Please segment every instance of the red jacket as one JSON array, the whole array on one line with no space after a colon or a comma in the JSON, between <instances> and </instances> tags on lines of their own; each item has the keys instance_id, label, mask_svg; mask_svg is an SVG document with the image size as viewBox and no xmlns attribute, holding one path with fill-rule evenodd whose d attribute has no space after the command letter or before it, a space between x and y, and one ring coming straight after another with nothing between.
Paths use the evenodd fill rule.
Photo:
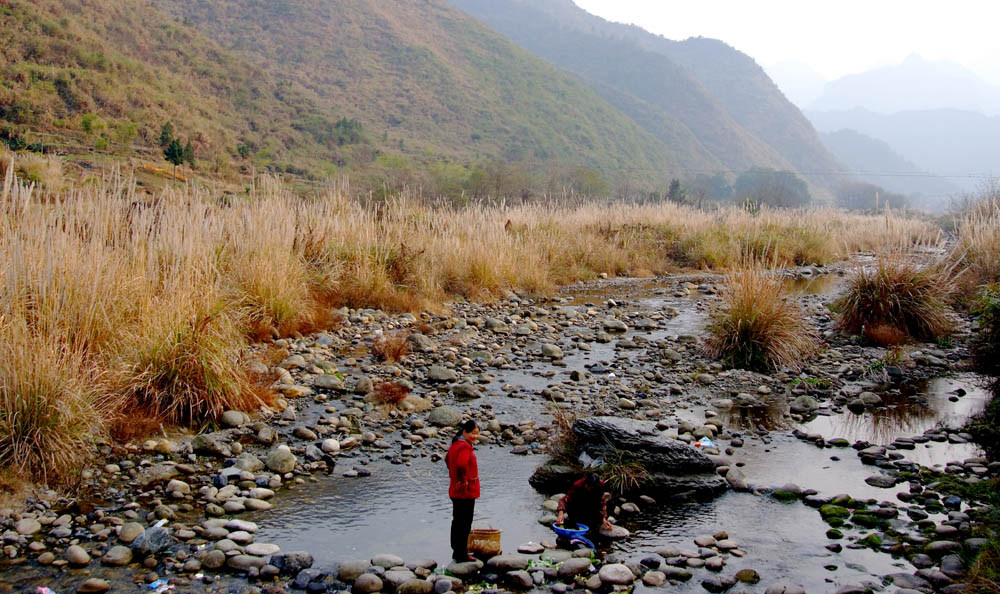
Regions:
<instances>
[{"instance_id":1,"label":"red jacket","mask_svg":"<svg viewBox=\"0 0 1000 594\"><path fill-rule=\"evenodd\" d=\"M471 444L463 439L458 439L450 447L445 459L449 472L450 481L449 492L449 497L456 499L477 499L480 495L480 490L477 461Z\"/></svg>"}]
</instances>

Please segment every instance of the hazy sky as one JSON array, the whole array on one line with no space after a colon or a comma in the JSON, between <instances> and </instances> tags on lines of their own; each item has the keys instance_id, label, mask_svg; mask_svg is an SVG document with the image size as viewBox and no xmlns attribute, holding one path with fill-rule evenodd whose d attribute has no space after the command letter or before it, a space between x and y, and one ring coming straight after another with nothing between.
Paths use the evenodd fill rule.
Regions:
<instances>
[{"instance_id":1,"label":"hazy sky","mask_svg":"<svg viewBox=\"0 0 1000 594\"><path fill-rule=\"evenodd\" d=\"M994 84L1000 84L1000 0L907 0L843 0L821 3L809 0L574 0L581 8L609 20L634 24L671 39L702 36L720 39L751 56L761 65L767 67L783 61L801 61L829 79L898 62L914 52L931 61L949 60L963 64Z\"/></svg>"}]
</instances>

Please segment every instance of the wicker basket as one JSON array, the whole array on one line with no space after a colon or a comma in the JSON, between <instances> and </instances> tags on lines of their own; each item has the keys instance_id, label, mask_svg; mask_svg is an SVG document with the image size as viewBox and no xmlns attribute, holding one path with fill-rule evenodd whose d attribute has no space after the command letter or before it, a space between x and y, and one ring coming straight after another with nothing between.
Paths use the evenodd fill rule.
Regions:
<instances>
[{"instance_id":1,"label":"wicker basket","mask_svg":"<svg viewBox=\"0 0 1000 594\"><path fill-rule=\"evenodd\" d=\"M470 553L476 553L484 555L498 555L501 551L501 531L494 529L474 529L470 531L468 542L468 549Z\"/></svg>"}]
</instances>

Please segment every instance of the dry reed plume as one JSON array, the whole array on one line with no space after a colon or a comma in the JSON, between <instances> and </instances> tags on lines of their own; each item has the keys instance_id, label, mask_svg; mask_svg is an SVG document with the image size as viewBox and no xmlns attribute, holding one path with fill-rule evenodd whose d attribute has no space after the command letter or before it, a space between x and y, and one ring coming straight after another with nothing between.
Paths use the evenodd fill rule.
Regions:
<instances>
[{"instance_id":1,"label":"dry reed plume","mask_svg":"<svg viewBox=\"0 0 1000 594\"><path fill-rule=\"evenodd\" d=\"M116 170L101 180L44 197L7 167L0 192L0 344L5 345L0 366L0 464L31 468L40 479L60 476L87 454L86 442L125 414L144 414L161 421L199 425L227 408L255 408L265 397L243 369L250 340L312 331L336 322L334 307L345 305L412 311L457 295L486 299L513 288L537 292L600 273L662 272L689 264L724 268L735 264L747 252L764 252L778 265L800 262L824 263L882 245L934 241L936 230L916 219L869 217L830 210L747 213L736 208L707 212L673 204L492 205L458 209L432 207L404 196L384 204L360 204L332 185L318 196L302 197L264 177L246 195L222 201L204 186L190 185L151 197L138 193L132 178Z\"/></svg>"}]
</instances>

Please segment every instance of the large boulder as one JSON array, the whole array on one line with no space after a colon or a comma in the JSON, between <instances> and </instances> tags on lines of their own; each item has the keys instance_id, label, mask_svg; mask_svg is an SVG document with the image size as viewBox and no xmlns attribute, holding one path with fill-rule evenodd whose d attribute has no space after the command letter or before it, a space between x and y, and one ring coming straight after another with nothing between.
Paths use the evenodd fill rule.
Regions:
<instances>
[{"instance_id":1,"label":"large boulder","mask_svg":"<svg viewBox=\"0 0 1000 594\"><path fill-rule=\"evenodd\" d=\"M646 471L646 476L638 491L655 491L661 494L692 493L701 497L719 494L727 489L727 481L716 472L715 465L704 453L680 441L668 438L656 429L655 423L614 417L591 417L577 420L572 427L582 450L594 459L615 460L621 456L641 464ZM531 477L531 484L543 492L557 492L566 488L571 481L580 476L581 470L564 466L544 465Z\"/></svg>"},{"instance_id":2,"label":"large boulder","mask_svg":"<svg viewBox=\"0 0 1000 594\"><path fill-rule=\"evenodd\" d=\"M665 437L656 428L656 423L623 418L605 416L579 419L572 426L573 431L579 439L583 450L593 458L614 459L618 453L625 453L629 459L637 461L649 472L664 471L670 473L715 473L715 465L705 454L683 442Z\"/></svg>"}]
</instances>

